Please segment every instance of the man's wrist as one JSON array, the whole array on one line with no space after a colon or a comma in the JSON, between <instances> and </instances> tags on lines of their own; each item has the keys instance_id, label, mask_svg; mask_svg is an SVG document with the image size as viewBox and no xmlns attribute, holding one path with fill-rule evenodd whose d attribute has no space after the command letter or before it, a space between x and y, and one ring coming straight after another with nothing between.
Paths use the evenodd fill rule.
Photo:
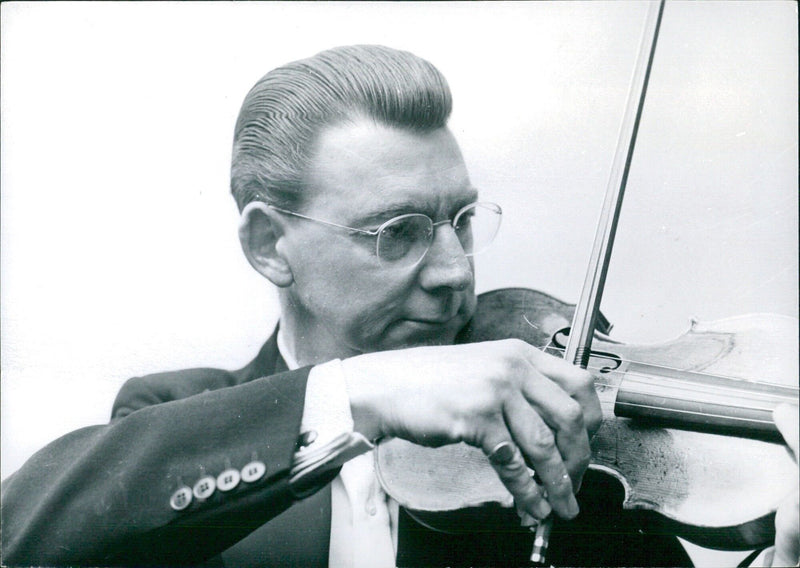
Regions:
<instances>
[{"instance_id":1,"label":"man's wrist","mask_svg":"<svg viewBox=\"0 0 800 568\"><path fill-rule=\"evenodd\" d=\"M371 369L369 364L365 364L364 356L342 360L341 365L349 401L354 430L370 441L375 442L389 433L384 431L384 422L380 406L380 402L385 396L387 388L378 378L379 374L376 369Z\"/></svg>"},{"instance_id":2,"label":"man's wrist","mask_svg":"<svg viewBox=\"0 0 800 568\"><path fill-rule=\"evenodd\" d=\"M308 376L300 431L289 475L290 486L296 498L300 499L313 493L332 480L344 463L352 458L371 450L374 446L364 436L353 431L354 424L341 362L336 359L313 367Z\"/></svg>"},{"instance_id":3,"label":"man's wrist","mask_svg":"<svg viewBox=\"0 0 800 568\"><path fill-rule=\"evenodd\" d=\"M304 406L298 445L302 447L307 446L321 446L327 444L344 433L349 433L353 431L353 418L350 411L350 403L347 393L341 361L337 359L315 366L309 373L306 389Z\"/></svg>"}]
</instances>

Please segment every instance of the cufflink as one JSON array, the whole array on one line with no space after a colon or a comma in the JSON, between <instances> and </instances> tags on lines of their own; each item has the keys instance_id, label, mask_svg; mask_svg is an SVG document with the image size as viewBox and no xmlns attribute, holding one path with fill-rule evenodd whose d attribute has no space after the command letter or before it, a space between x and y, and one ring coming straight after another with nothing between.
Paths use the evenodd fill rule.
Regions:
<instances>
[{"instance_id":1,"label":"cufflink","mask_svg":"<svg viewBox=\"0 0 800 568\"><path fill-rule=\"evenodd\" d=\"M316 440L318 436L318 432L312 429L302 433L299 435L296 445L296 451L299 451L304 448L312 444Z\"/></svg>"},{"instance_id":2,"label":"cufflink","mask_svg":"<svg viewBox=\"0 0 800 568\"><path fill-rule=\"evenodd\" d=\"M319 482L330 472L340 467L350 459L374 449L375 445L358 432L342 434L328 443L318 448L296 452L294 456L294 461L290 471L289 485L293 493L298 499L309 495L318 489Z\"/></svg>"}]
</instances>

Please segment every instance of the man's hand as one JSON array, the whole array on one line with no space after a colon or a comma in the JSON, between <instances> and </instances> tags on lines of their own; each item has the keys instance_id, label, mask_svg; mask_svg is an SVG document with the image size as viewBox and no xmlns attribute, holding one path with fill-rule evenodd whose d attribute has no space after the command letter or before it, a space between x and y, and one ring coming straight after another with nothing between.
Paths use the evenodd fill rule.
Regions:
<instances>
[{"instance_id":1,"label":"man's hand","mask_svg":"<svg viewBox=\"0 0 800 568\"><path fill-rule=\"evenodd\" d=\"M601 424L601 409L590 374L518 340L499 341L440 347L423 347L363 355L343 361L356 431L368 437L391 436L403 438L426 446L435 446L462 441L482 449L488 456L500 447L491 460L502 481L515 498L517 507L539 518L546 516L552 508L560 517L573 518L579 511L574 495L590 460L589 438ZM542 485L532 480L525 462L534 469Z\"/></svg>"},{"instance_id":2,"label":"man's hand","mask_svg":"<svg viewBox=\"0 0 800 568\"><path fill-rule=\"evenodd\" d=\"M787 496L778 509L775 520L776 530L775 549L771 564L776 567L791 566L797 566L800 559L800 498L797 487L793 492ZM800 453L798 449L800 437L800 416L798 412L798 407L786 404L778 407L773 413L775 422L786 442L796 462Z\"/></svg>"}]
</instances>

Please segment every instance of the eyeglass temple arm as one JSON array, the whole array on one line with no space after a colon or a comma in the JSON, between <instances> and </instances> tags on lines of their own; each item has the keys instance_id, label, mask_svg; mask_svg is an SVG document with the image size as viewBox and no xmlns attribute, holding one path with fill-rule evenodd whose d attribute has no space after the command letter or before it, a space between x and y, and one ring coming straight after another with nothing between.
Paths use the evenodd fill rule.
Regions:
<instances>
[{"instance_id":1,"label":"eyeglass temple arm","mask_svg":"<svg viewBox=\"0 0 800 568\"><path fill-rule=\"evenodd\" d=\"M311 221L330 226L372 236L377 236L379 232L378 230L372 231L350 227L323 220L318 219L280 208L270 204L266 204L268 207L281 213Z\"/></svg>"}]
</instances>

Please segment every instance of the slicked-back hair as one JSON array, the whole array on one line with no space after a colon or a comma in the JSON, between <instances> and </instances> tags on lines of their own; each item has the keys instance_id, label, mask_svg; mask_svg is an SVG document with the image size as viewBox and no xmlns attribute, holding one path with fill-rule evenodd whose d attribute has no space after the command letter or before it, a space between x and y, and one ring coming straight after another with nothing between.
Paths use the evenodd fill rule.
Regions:
<instances>
[{"instance_id":1,"label":"slicked-back hair","mask_svg":"<svg viewBox=\"0 0 800 568\"><path fill-rule=\"evenodd\" d=\"M275 69L260 79L248 93L242 105L235 128L231 173L231 190L240 210L250 201L263 200L282 207L293 208L301 206L303 201L303 181L311 160L314 143L323 128L361 117L389 126L421 132L431 131L446 126L452 107L451 94L445 78L432 64L410 53L381 46L364 45L338 47Z\"/></svg>"}]
</instances>

